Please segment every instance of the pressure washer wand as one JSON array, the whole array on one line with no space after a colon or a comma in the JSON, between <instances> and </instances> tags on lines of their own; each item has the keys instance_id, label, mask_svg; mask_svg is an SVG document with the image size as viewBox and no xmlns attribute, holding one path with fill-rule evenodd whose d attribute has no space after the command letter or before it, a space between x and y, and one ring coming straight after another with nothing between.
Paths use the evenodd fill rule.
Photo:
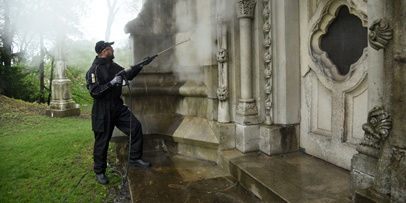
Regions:
<instances>
[{"instance_id":1,"label":"pressure washer wand","mask_svg":"<svg viewBox=\"0 0 406 203\"><path fill-rule=\"evenodd\" d=\"M156 56L158 56L163 53L177 46L186 42L190 40L190 38L186 40L178 43L160 52L155 55Z\"/></svg>"},{"instance_id":2,"label":"pressure washer wand","mask_svg":"<svg viewBox=\"0 0 406 203\"><path fill-rule=\"evenodd\" d=\"M131 67L124 69L115 75L121 75L125 72L127 72L131 71L132 67L143 66L149 61L150 62L155 58L163 53L168 51L169 50L173 49L173 48L190 40L190 38L186 40L178 43L158 53L152 56L149 56L143 59L143 60Z\"/></svg>"}]
</instances>

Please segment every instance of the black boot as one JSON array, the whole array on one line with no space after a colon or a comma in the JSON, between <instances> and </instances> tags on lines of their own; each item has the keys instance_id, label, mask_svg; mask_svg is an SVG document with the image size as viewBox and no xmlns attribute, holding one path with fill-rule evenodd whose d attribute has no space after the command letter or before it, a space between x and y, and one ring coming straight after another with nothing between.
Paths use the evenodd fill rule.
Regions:
<instances>
[{"instance_id":1,"label":"black boot","mask_svg":"<svg viewBox=\"0 0 406 203\"><path fill-rule=\"evenodd\" d=\"M129 165L132 166L139 167L143 167L147 168L151 166L151 164L142 160L143 159L136 159L138 160L130 161Z\"/></svg>"},{"instance_id":2,"label":"black boot","mask_svg":"<svg viewBox=\"0 0 406 203\"><path fill-rule=\"evenodd\" d=\"M104 173L100 174L96 174L96 178L99 183L102 184L108 184L109 182L108 178L106 177Z\"/></svg>"}]
</instances>

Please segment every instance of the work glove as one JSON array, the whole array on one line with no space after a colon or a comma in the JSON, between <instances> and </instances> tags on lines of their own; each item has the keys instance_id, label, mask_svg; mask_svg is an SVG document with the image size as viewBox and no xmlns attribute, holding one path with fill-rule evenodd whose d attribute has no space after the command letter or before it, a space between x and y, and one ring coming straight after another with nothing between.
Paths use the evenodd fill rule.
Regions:
<instances>
[{"instance_id":1,"label":"work glove","mask_svg":"<svg viewBox=\"0 0 406 203\"><path fill-rule=\"evenodd\" d=\"M116 75L110 82L113 86L119 84L117 85L121 85L123 80L121 75Z\"/></svg>"}]
</instances>

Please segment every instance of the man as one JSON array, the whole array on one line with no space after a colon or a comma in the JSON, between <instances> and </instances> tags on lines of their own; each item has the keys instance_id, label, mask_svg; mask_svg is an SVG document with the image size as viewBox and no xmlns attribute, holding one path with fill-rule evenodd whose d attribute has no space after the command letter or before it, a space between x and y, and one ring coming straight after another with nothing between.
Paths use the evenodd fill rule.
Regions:
<instances>
[{"instance_id":1,"label":"man","mask_svg":"<svg viewBox=\"0 0 406 203\"><path fill-rule=\"evenodd\" d=\"M94 148L94 170L98 182L102 184L107 184L108 180L105 174L107 163L107 155L109 143L115 126L126 134L131 136L130 155L129 166L151 167L151 164L141 159L142 155L143 139L141 124L124 103L121 98L123 77L131 81L141 70L143 66L148 64L154 59L152 58L125 70L119 65L113 62L114 56L114 51L112 46L115 42L100 41L96 43L95 48L97 55L86 75L87 84L87 88L94 100L92 111L92 128L95 137ZM119 73L120 71L120 75L115 75Z\"/></svg>"}]
</instances>

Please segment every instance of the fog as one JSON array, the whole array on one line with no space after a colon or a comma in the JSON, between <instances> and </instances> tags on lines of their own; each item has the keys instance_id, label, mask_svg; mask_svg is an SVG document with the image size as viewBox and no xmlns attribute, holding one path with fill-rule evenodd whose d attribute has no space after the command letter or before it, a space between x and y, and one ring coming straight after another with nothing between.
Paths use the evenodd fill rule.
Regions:
<instances>
[{"instance_id":1,"label":"fog","mask_svg":"<svg viewBox=\"0 0 406 203\"><path fill-rule=\"evenodd\" d=\"M10 49L12 55L16 56L12 63L19 63L30 64L35 67L42 59L39 55L44 55L46 60L48 55L54 57L58 55L55 51L58 45L58 41L62 41L63 51L68 55L68 49L74 49L78 43L84 46L89 46L87 51L94 53L94 44L100 40L105 40L108 16L109 17L108 0L71 0L67 1L55 0L0 0L0 45L6 50ZM113 22L110 29L111 33L109 41L115 41L115 47L119 48L128 46L128 37L123 30L125 23L135 18L141 8L142 0L117 0Z\"/></svg>"}]
</instances>

